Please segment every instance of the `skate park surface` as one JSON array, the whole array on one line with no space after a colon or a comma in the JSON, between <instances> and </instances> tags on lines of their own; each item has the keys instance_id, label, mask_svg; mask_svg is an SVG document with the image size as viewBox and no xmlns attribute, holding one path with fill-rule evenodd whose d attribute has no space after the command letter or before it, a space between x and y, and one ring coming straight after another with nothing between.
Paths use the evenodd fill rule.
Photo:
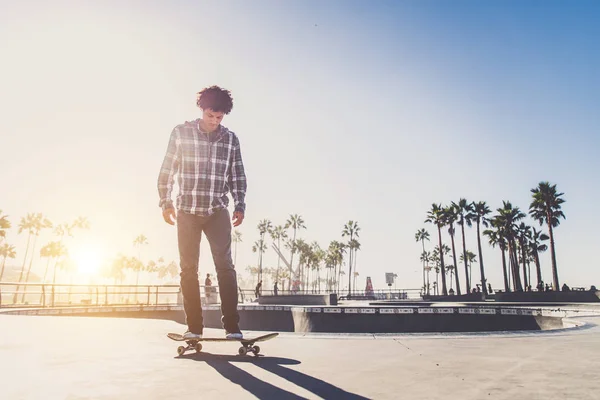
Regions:
<instances>
[{"instance_id":1,"label":"skate park surface","mask_svg":"<svg viewBox=\"0 0 600 400\"><path fill-rule=\"evenodd\" d=\"M184 332L185 326L175 321L162 319L65 316L8 315L0 313L0 398L5 399L225 399L399 399L600 399L600 316L577 316L574 328L525 332L390 334L335 334L282 332L277 338L261 344L261 357L237 356L238 343L206 343L202 352L177 356L177 343L166 338L167 332ZM223 336L221 329L205 329L205 336ZM247 337L258 336L266 332L243 331Z\"/></svg>"}]
</instances>

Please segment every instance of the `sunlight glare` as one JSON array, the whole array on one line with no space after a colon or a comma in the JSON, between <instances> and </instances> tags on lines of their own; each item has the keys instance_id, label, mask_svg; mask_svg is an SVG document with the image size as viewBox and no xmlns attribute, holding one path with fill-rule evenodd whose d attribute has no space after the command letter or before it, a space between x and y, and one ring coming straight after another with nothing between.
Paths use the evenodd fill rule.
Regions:
<instances>
[{"instance_id":1,"label":"sunlight glare","mask_svg":"<svg viewBox=\"0 0 600 400\"><path fill-rule=\"evenodd\" d=\"M87 246L79 248L73 253L73 259L77 265L77 269L80 274L90 275L98 273L102 263L101 254L97 248Z\"/></svg>"}]
</instances>

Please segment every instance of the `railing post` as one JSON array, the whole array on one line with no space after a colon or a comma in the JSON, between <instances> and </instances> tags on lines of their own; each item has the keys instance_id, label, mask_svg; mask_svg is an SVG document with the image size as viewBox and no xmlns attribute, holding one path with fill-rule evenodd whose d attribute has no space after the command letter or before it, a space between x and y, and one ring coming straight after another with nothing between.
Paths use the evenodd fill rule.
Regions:
<instances>
[{"instance_id":1,"label":"railing post","mask_svg":"<svg viewBox=\"0 0 600 400\"><path fill-rule=\"evenodd\" d=\"M104 290L105 294L104 292L105 298L105 305L108 305L108 287L106 284L104 287L105 291Z\"/></svg>"},{"instance_id":2,"label":"railing post","mask_svg":"<svg viewBox=\"0 0 600 400\"><path fill-rule=\"evenodd\" d=\"M158 305L159 291L159 286L155 286L155 292L156 290L155 297L155 305Z\"/></svg>"},{"instance_id":3,"label":"railing post","mask_svg":"<svg viewBox=\"0 0 600 400\"><path fill-rule=\"evenodd\" d=\"M51 306L54 307L55 303L55 286L53 283L51 290Z\"/></svg>"},{"instance_id":4,"label":"railing post","mask_svg":"<svg viewBox=\"0 0 600 400\"><path fill-rule=\"evenodd\" d=\"M45 307L46 305L46 292L45 294L46 285L44 284L42 284L42 307Z\"/></svg>"},{"instance_id":5,"label":"railing post","mask_svg":"<svg viewBox=\"0 0 600 400\"><path fill-rule=\"evenodd\" d=\"M150 300L151 290L151 286L148 286L147 289L147 300L146 305L150 305Z\"/></svg>"},{"instance_id":6,"label":"railing post","mask_svg":"<svg viewBox=\"0 0 600 400\"><path fill-rule=\"evenodd\" d=\"M99 289L97 285L96 288L96 306L99 306Z\"/></svg>"}]
</instances>

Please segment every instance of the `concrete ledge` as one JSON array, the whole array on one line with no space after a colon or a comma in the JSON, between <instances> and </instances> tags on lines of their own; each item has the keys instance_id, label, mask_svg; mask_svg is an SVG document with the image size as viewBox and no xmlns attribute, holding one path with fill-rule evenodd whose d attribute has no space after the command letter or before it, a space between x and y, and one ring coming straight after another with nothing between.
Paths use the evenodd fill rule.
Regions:
<instances>
[{"instance_id":1,"label":"concrete ledge","mask_svg":"<svg viewBox=\"0 0 600 400\"><path fill-rule=\"evenodd\" d=\"M600 291L567 291L561 292L550 291L546 292L495 292L495 301L502 302L533 302L566 303L591 303L600 302Z\"/></svg>"},{"instance_id":2,"label":"concrete ledge","mask_svg":"<svg viewBox=\"0 0 600 400\"><path fill-rule=\"evenodd\" d=\"M294 305L337 305L337 294L327 294L325 295L276 295L261 296L257 299L259 304L266 304L279 305L283 304Z\"/></svg>"}]
</instances>

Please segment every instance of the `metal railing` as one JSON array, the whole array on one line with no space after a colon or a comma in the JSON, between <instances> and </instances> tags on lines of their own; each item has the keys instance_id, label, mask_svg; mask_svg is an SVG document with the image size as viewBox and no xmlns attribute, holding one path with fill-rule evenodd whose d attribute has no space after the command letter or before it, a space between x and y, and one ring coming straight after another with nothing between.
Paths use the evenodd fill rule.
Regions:
<instances>
[{"instance_id":1,"label":"metal railing","mask_svg":"<svg viewBox=\"0 0 600 400\"><path fill-rule=\"evenodd\" d=\"M0 307L53 307L86 306L137 305L182 305L180 285L176 284L146 285L139 285L117 284L113 285L101 284L67 284L33 283L0 282ZM419 289L378 289L373 291L353 290L348 297L348 291L340 291L337 296L343 300L398 300L421 299ZM285 295L326 295L337 292L326 290L278 290L276 294L274 290L264 289L259 291L258 296L255 289L245 289L239 288L238 299L239 303L252 303L260 296ZM218 286L207 286L201 285L200 288L203 304L216 304L220 302Z\"/></svg>"}]
</instances>

